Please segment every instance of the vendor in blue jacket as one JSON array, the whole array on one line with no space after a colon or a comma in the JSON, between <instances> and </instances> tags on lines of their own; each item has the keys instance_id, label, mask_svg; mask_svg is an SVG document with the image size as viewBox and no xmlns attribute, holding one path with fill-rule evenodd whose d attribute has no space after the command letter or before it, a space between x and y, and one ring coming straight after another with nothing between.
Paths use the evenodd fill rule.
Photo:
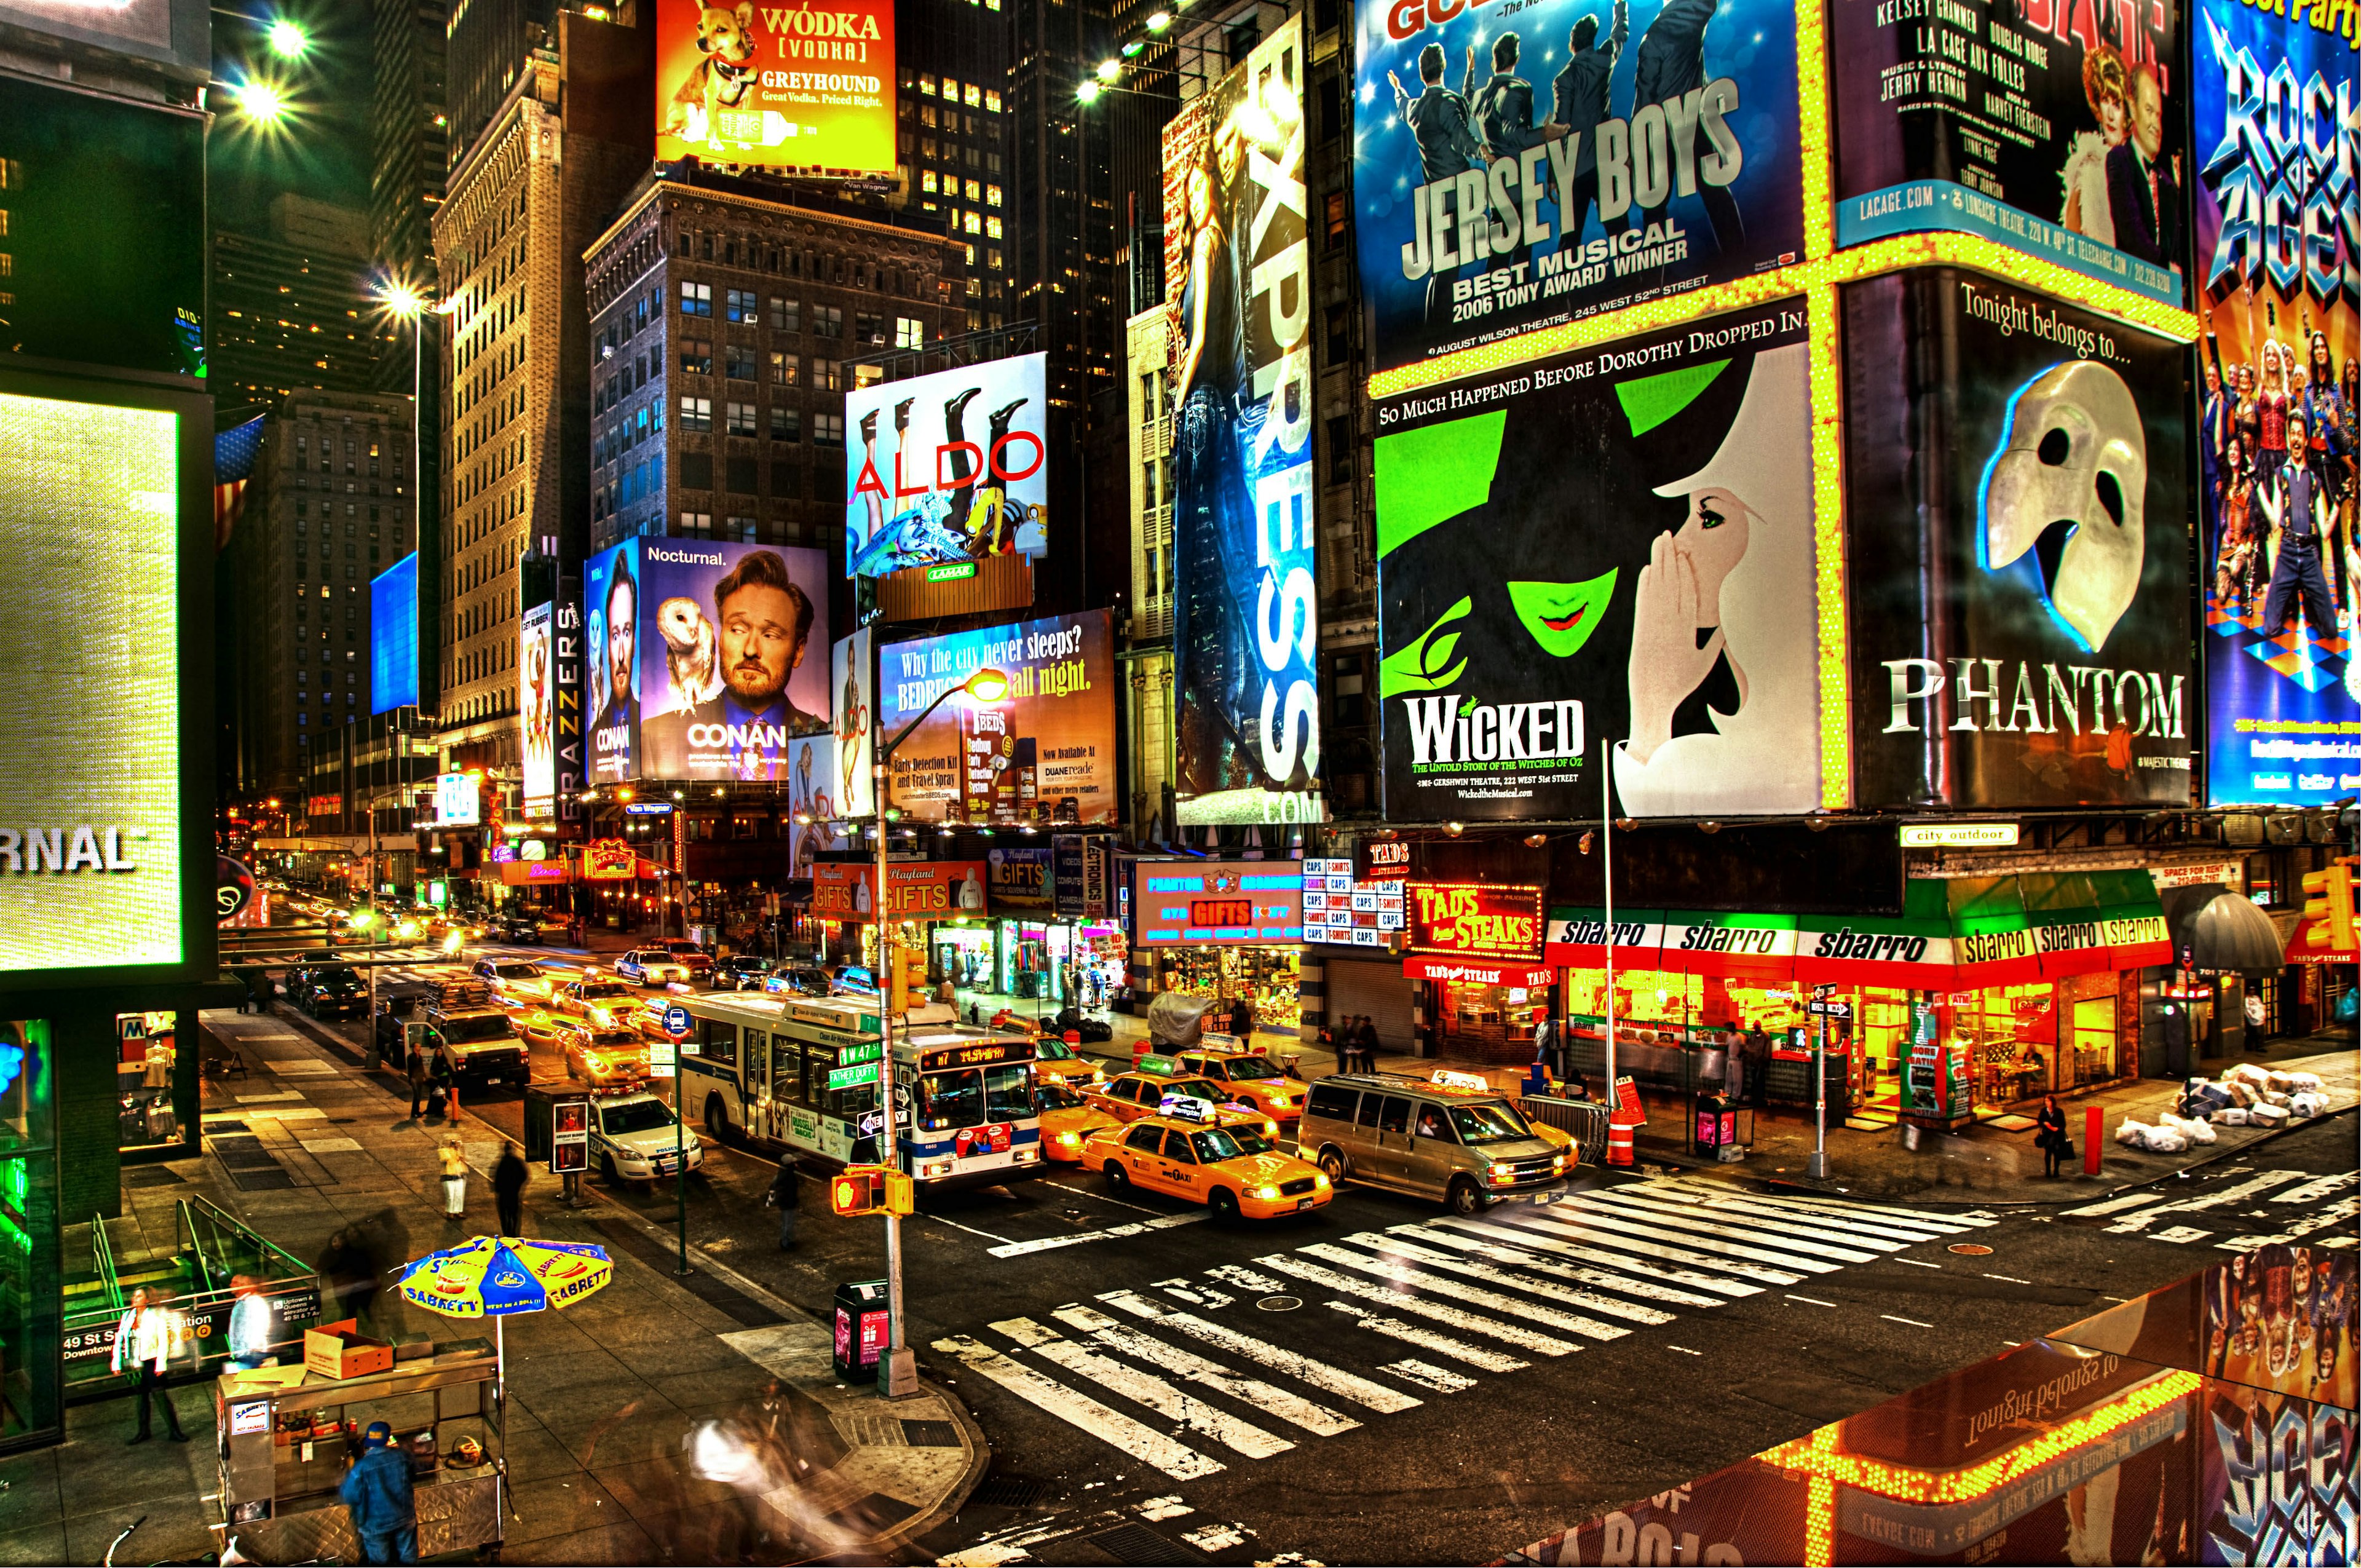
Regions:
<instances>
[{"instance_id":1,"label":"vendor in blue jacket","mask_svg":"<svg viewBox=\"0 0 2361 1568\"><path fill-rule=\"evenodd\" d=\"M414 1497L408 1456L393 1444L390 1425L380 1420L368 1425L363 1436L364 1452L339 1485L340 1497L349 1508L361 1548L361 1562L372 1564L406 1564L418 1563Z\"/></svg>"}]
</instances>

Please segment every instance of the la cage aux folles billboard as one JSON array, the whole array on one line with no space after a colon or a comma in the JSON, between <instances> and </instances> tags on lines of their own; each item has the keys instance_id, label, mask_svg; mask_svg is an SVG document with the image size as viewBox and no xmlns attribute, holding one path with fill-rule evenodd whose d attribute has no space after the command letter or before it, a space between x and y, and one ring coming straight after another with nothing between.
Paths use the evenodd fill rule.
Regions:
<instances>
[{"instance_id":1,"label":"la cage aux folles billboard","mask_svg":"<svg viewBox=\"0 0 2361 1568\"><path fill-rule=\"evenodd\" d=\"M1850 286L1841 294L1847 363L1845 435L1855 787L1859 804L1999 807L2189 804L2191 782L2186 350L2180 345L1976 273L1936 268Z\"/></svg>"},{"instance_id":2,"label":"la cage aux folles billboard","mask_svg":"<svg viewBox=\"0 0 2361 1568\"><path fill-rule=\"evenodd\" d=\"M669 162L692 155L714 162L832 174L889 174L895 166L895 9L889 0L832 0L821 5L701 4L698 0L654 0L657 159Z\"/></svg>"},{"instance_id":3,"label":"la cage aux folles billboard","mask_svg":"<svg viewBox=\"0 0 2361 1568\"><path fill-rule=\"evenodd\" d=\"M611 784L635 778L786 780L790 773L789 740L829 729L828 571L824 551L648 537L626 541L594 557L585 574L584 600L589 643L592 783Z\"/></svg>"},{"instance_id":4,"label":"la cage aux folles billboard","mask_svg":"<svg viewBox=\"0 0 2361 1568\"><path fill-rule=\"evenodd\" d=\"M1289 17L1256 44L1243 62L1184 107L1163 129L1165 250L1172 341L1174 630L1177 674L1177 816L1182 824L1322 820L1317 673L1318 597L1314 543L1311 257L1304 208L1305 71L1301 18Z\"/></svg>"},{"instance_id":5,"label":"la cage aux folles billboard","mask_svg":"<svg viewBox=\"0 0 2361 1568\"><path fill-rule=\"evenodd\" d=\"M1378 401L1375 453L1385 812L1393 820L1593 817L1600 812L1600 742L1611 741L1618 814L1638 817L1805 813L1820 804L1815 554L1805 309L1793 300L1532 363L1507 372Z\"/></svg>"},{"instance_id":6,"label":"la cage aux folles billboard","mask_svg":"<svg viewBox=\"0 0 2361 1568\"><path fill-rule=\"evenodd\" d=\"M1833 0L1828 16L1837 143L1837 243L1847 246L1905 232L1941 229L1973 234L2175 306L2185 305L2187 160L2182 138L2190 87L2180 75L2180 5L2170 0Z\"/></svg>"},{"instance_id":7,"label":"la cage aux folles billboard","mask_svg":"<svg viewBox=\"0 0 2361 1568\"><path fill-rule=\"evenodd\" d=\"M1355 194L1359 270L1372 323L1371 370L1383 370L1787 264L1804 248L1795 7L1789 0L1534 0L1511 11L1417 0L1387 0L1357 7Z\"/></svg>"},{"instance_id":8,"label":"la cage aux folles billboard","mask_svg":"<svg viewBox=\"0 0 2361 1568\"><path fill-rule=\"evenodd\" d=\"M1036 353L854 389L847 393L845 558L848 576L880 576L912 566L974 561L1009 553L1039 557L1047 549L1049 479L1045 354Z\"/></svg>"},{"instance_id":9,"label":"la cage aux folles billboard","mask_svg":"<svg viewBox=\"0 0 2361 1568\"><path fill-rule=\"evenodd\" d=\"M2204 0L2193 13L2196 266L2205 332L2200 345L2199 449L2203 510L2203 653L2208 719L2207 795L2210 805L2319 806L2361 793L2361 666L2352 648L2361 606L2361 548L2347 499L2315 501L2312 545L2290 544L2286 423L2262 418L2266 405L2306 412L2315 473L2345 475L2361 396L2360 236L2353 176L2353 131L2323 135L2327 105L2349 106L2361 93L2361 68L2347 40L2305 11L2283 18L2225 0Z\"/></svg>"}]
</instances>

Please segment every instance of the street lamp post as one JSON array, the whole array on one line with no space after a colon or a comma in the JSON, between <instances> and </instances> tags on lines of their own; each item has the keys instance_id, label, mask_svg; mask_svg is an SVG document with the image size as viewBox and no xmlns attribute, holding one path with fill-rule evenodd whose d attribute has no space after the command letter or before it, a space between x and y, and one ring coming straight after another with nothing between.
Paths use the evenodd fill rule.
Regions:
<instances>
[{"instance_id":1,"label":"street lamp post","mask_svg":"<svg viewBox=\"0 0 2361 1568\"><path fill-rule=\"evenodd\" d=\"M893 1040L892 1023L896 1001L890 943L895 939L887 896L889 760L921 723L954 694L962 693L980 703L995 703L1007 688L1007 676L994 669L976 671L962 684L949 686L889 742L883 741L882 704L873 704L873 773L876 809L876 882L872 905L879 928L878 958L881 976L879 1104L884 1119L880 1164L900 1169L899 1121L894 1097ZM905 1324L900 1214L889 1211L886 1215L889 1340L883 1392L887 1398L909 1398L917 1392L914 1353L908 1349ZM882 691L882 669L873 672L872 692Z\"/></svg>"}]
</instances>

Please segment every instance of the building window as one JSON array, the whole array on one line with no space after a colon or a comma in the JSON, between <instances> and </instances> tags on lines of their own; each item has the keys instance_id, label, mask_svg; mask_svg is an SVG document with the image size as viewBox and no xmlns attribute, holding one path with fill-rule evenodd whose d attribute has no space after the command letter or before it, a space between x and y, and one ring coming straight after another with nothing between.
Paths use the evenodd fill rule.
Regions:
<instances>
[{"instance_id":1,"label":"building window","mask_svg":"<svg viewBox=\"0 0 2361 1568\"><path fill-rule=\"evenodd\" d=\"M854 320L854 338L859 344L882 346L885 341L884 319L881 315L864 312L857 312Z\"/></svg>"},{"instance_id":2,"label":"building window","mask_svg":"<svg viewBox=\"0 0 2361 1568\"><path fill-rule=\"evenodd\" d=\"M680 285L681 311L683 314L708 317L712 314L712 295L709 284L683 281Z\"/></svg>"},{"instance_id":3,"label":"building window","mask_svg":"<svg viewBox=\"0 0 2361 1568\"><path fill-rule=\"evenodd\" d=\"M1003 190L998 184L987 184L984 188L986 206L1000 207L1003 203Z\"/></svg>"},{"instance_id":4,"label":"building window","mask_svg":"<svg viewBox=\"0 0 2361 1568\"><path fill-rule=\"evenodd\" d=\"M725 460L724 487L730 494L752 495L757 491L757 462L751 456L731 456Z\"/></svg>"},{"instance_id":5,"label":"building window","mask_svg":"<svg viewBox=\"0 0 2361 1568\"><path fill-rule=\"evenodd\" d=\"M683 373L695 374L710 374L712 367L711 344L709 340L685 338L680 340L680 368Z\"/></svg>"},{"instance_id":6,"label":"building window","mask_svg":"<svg viewBox=\"0 0 2361 1568\"><path fill-rule=\"evenodd\" d=\"M774 296L769 300L769 324L773 331L794 333L800 331L800 303L798 300Z\"/></svg>"},{"instance_id":7,"label":"building window","mask_svg":"<svg viewBox=\"0 0 2361 1568\"><path fill-rule=\"evenodd\" d=\"M683 511L679 516L681 535L695 537L709 537L711 533L711 514L704 512Z\"/></svg>"},{"instance_id":8,"label":"building window","mask_svg":"<svg viewBox=\"0 0 2361 1568\"><path fill-rule=\"evenodd\" d=\"M843 317L841 308L834 306L816 306L813 313L813 332L819 336L830 338L841 338L843 334Z\"/></svg>"},{"instance_id":9,"label":"building window","mask_svg":"<svg viewBox=\"0 0 2361 1568\"><path fill-rule=\"evenodd\" d=\"M770 355L770 381L774 386L795 386L800 384L801 362L799 355L774 351Z\"/></svg>"},{"instance_id":10,"label":"building window","mask_svg":"<svg viewBox=\"0 0 2361 1568\"><path fill-rule=\"evenodd\" d=\"M859 390L882 383L884 378L884 367L875 365L862 364L852 367L852 389Z\"/></svg>"},{"instance_id":11,"label":"building window","mask_svg":"<svg viewBox=\"0 0 2361 1568\"><path fill-rule=\"evenodd\" d=\"M760 320L757 294L752 291L728 290L725 294L725 317L728 322L756 325Z\"/></svg>"},{"instance_id":12,"label":"building window","mask_svg":"<svg viewBox=\"0 0 2361 1568\"><path fill-rule=\"evenodd\" d=\"M770 438L774 442L788 443L801 441L801 414L798 409L773 406L769 413Z\"/></svg>"},{"instance_id":13,"label":"building window","mask_svg":"<svg viewBox=\"0 0 2361 1568\"><path fill-rule=\"evenodd\" d=\"M921 191L928 193L936 193L938 190L938 176L932 169L921 171Z\"/></svg>"},{"instance_id":14,"label":"building window","mask_svg":"<svg viewBox=\"0 0 2361 1568\"><path fill-rule=\"evenodd\" d=\"M822 446L840 448L844 445L844 422L841 414L816 413L814 417L814 443Z\"/></svg>"},{"instance_id":15,"label":"building window","mask_svg":"<svg viewBox=\"0 0 2361 1568\"><path fill-rule=\"evenodd\" d=\"M1333 484L1349 483L1353 477L1352 455L1353 440L1353 424L1350 415L1330 417L1326 422L1329 454L1329 482Z\"/></svg>"},{"instance_id":16,"label":"building window","mask_svg":"<svg viewBox=\"0 0 2361 1568\"><path fill-rule=\"evenodd\" d=\"M711 400L707 398L683 396L680 400L680 429L688 432L709 432L711 428Z\"/></svg>"},{"instance_id":17,"label":"building window","mask_svg":"<svg viewBox=\"0 0 2361 1568\"><path fill-rule=\"evenodd\" d=\"M971 203L981 203L982 183L974 179L969 179L965 181L964 191L965 199Z\"/></svg>"},{"instance_id":18,"label":"building window","mask_svg":"<svg viewBox=\"0 0 2361 1568\"><path fill-rule=\"evenodd\" d=\"M1350 306L1332 305L1326 311L1326 360L1332 367L1345 364L1349 352Z\"/></svg>"},{"instance_id":19,"label":"building window","mask_svg":"<svg viewBox=\"0 0 2361 1568\"><path fill-rule=\"evenodd\" d=\"M930 97L936 95L937 91L936 79L931 73L921 73L918 79L918 90L924 95Z\"/></svg>"},{"instance_id":20,"label":"building window","mask_svg":"<svg viewBox=\"0 0 2361 1568\"><path fill-rule=\"evenodd\" d=\"M987 113L997 114L1001 109L1001 98L998 91L987 89L983 93L983 106ZM994 9L999 8L994 5Z\"/></svg>"},{"instance_id":21,"label":"building window","mask_svg":"<svg viewBox=\"0 0 2361 1568\"><path fill-rule=\"evenodd\" d=\"M812 387L823 391L839 391L842 390L841 362L832 359L815 357L812 362Z\"/></svg>"},{"instance_id":22,"label":"building window","mask_svg":"<svg viewBox=\"0 0 2361 1568\"><path fill-rule=\"evenodd\" d=\"M756 434L757 408L754 403L731 400L725 407L726 432L729 435L752 437Z\"/></svg>"},{"instance_id":23,"label":"building window","mask_svg":"<svg viewBox=\"0 0 2361 1568\"><path fill-rule=\"evenodd\" d=\"M1344 192L1328 193L1324 201L1325 239L1326 248L1333 251L1344 245L1347 222L1347 202Z\"/></svg>"},{"instance_id":24,"label":"building window","mask_svg":"<svg viewBox=\"0 0 2361 1568\"><path fill-rule=\"evenodd\" d=\"M923 347L925 341L924 323L917 318L899 316L895 320L895 347L901 349L912 349Z\"/></svg>"},{"instance_id":25,"label":"building window","mask_svg":"<svg viewBox=\"0 0 2361 1568\"><path fill-rule=\"evenodd\" d=\"M747 543L757 543L757 528L756 520L750 516L732 515L727 519L725 537Z\"/></svg>"},{"instance_id":26,"label":"building window","mask_svg":"<svg viewBox=\"0 0 2361 1568\"><path fill-rule=\"evenodd\" d=\"M992 216L985 221L985 232L988 237L996 239L1004 237L1003 220L997 216ZM996 259L992 263L995 268L1000 265ZM968 214L972 225L974 214ZM997 257L998 253L995 249L993 254ZM972 226L968 232L974 232Z\"/></svg>"},{"instance_id":27,"label":"building window","mask_svg":"<svg viewBox=\"0 0 2361 1568\"><path fill-rule=\"evenodd\" d=\"M725 373L730 379L751 381L755 378L755 365L754 349L731 344L724 345Z\"/></svg>"},{"instance_id":28,"label":"building window","mask_svg":"<svg viewBox=\"0 0 2361 1568\"><path fill-rule=\"evenodd\" d=\"M774 499L800 499L802 470L800 465L792 462L774 460L771 465L770 493Z\"/></svg>"},{"instance_id":29,"label":"building window","mask_svg":"<svg viewBox=\"0 0 2361 1568\"><path fill-rule=\"evenodd\" d=\"M971 211L961 214L961 227L966 234L974 235L982 233L982 218L978 213Z\"/></svg>"}]
</instances>

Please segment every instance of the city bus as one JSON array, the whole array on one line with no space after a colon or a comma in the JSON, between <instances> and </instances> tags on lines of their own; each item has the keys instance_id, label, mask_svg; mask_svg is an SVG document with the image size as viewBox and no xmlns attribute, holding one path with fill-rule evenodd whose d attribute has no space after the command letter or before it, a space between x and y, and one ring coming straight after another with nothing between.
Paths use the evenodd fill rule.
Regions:
<instances>
[{"instance_id":1,"label":"city bus","mask_svg":"<svg viewBox=\"0 0 2361 1568\"><path fill-rule=\"evenodd\" d=\"M762 1153L807 1156L824 1165L884 1163L877 1135L883 1128L874 1081L831 1090L830 1072L874 1057L881 1037L875 997L808 998L770 993L718 992L680 998L693 1023L679 1049L677 1088L684 1116L700 1120L717 1143L734 1136ZM1034 1044L1020 1036L966 1028L946 1020L896 1026L893 1069L902 1127L896 1161L923 1189L995 1184L1043 1172L1038 1112L1033 1087Z\"/></svg>"}]
</instances>

